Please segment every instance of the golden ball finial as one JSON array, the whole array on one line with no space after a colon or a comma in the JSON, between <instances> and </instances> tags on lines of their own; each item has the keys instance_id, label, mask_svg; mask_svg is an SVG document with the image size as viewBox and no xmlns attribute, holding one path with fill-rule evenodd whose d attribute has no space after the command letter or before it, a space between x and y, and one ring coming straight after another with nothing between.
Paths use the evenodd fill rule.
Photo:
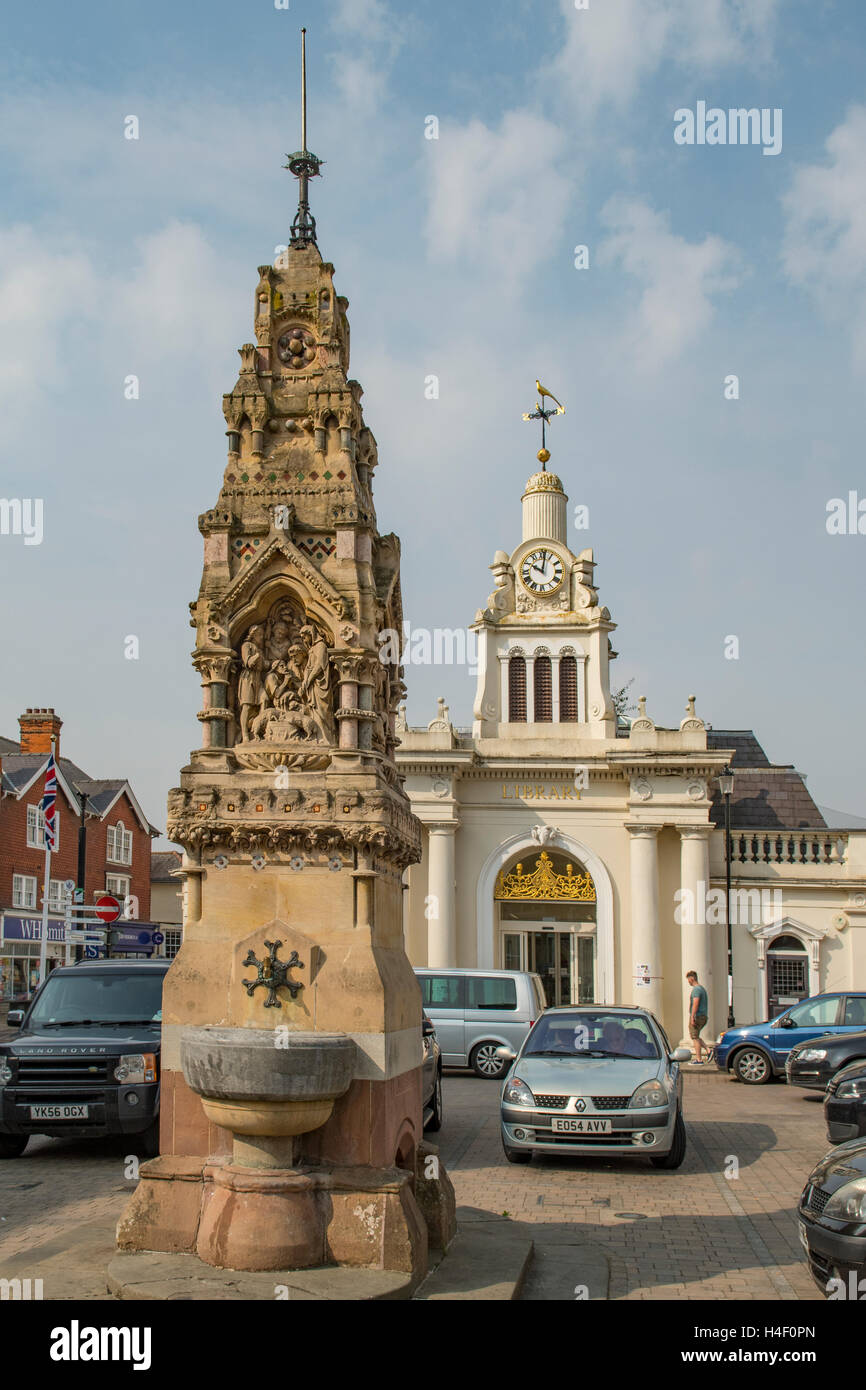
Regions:
<instances>
[{"instance_id":1,"label":"golden ball finial","mask_svg":"<svg viewBox=\"0 0 866 1390\"><path fill-rule=\"evenodd\" d=\"M542 464L546 464L549 460L551 456L550 451L545 448L543 448L537 452L537 458Z\"/></svg>"}]
</instances>

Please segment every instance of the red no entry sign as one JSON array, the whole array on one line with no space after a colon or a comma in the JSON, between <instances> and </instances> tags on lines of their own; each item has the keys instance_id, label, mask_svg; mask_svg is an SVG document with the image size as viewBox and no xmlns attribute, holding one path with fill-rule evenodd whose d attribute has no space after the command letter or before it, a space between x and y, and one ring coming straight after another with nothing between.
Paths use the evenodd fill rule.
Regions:
<instances>
[{"instance_id":1,"label":"red no entry sign","mask_svg":"<svg viewBox=\"0 0 866 1390\"><path fill-rule=\"evenodd\" d=\"M102 921L106 923L114 922L121 915L121 904L116 898L110 895L102 895L96 899L94 906L96 916Z\"/></svg>"}]
</instances>

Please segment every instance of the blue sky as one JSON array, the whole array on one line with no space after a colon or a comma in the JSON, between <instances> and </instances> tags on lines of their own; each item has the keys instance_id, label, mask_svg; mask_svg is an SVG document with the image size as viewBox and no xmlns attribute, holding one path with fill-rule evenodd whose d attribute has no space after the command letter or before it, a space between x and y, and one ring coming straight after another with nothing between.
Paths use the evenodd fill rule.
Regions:
<instances>
[{"instance_id":1,"label":"blue sky","mask_svg":"<svg viewBox=\"0 0 866 1390\"><path fill-rule=\"evenodd\" d=\"M0 596L5 674L0 693L0 731L11 737L26 705L54 705L65 719L63 750L96 775L128 775L154 824L164 825L165 794L200 737L187 605L197 591L202 556L196 516L216 501L226 457L221 397L237 379L237 347L251 338L256 270L287 237L296 191L283 157L298 145L298 28L308 25L311 146L327 163L312 192L321 248L350 302L353 362L380 453L376 492L380 529L402 535L404 608L413 627L465 626L488 597L493 553L520 540L520 495L539 443L520 413L533 407L537 375L568 405L552 431L553 462L573 503L589 506L590 529L570 532L572 548L594 547L600 596L618 624L613 682L645 695L657 723L678 724L689 693L715 728L753 727L773 760L801 767L819 804L865 815L862 606L866 535L828 535L827 502L866 489L860 409L866 382L866 12L853 0L592 0L584 12L565 0L388 5L385 0L293 0L286 11L265 0L70 6L52 1L7 12L0 68L0 401L4 423L1 494L45 499L43 544L0 535ZM783 149L775 158L752 146L677 146L673 112L697 105L783 109ZM474 680L460 668L409 668L409 721L427 722L443 694L457 723L470 722ZM123 139L126 115L139 116L140 140ZM124 399L124 377L139 376L140 399ZM739 376L740 399L724 399L725 376ZM589 246L589 269L574 269L575 245ZM440 377L439 400L424 399L427 375ZM438 116L439 140L424 139L426 116ZM123 656L128 635L140 638L139 660ZM725 659L727 636L739 637L739 659Z\"/></svg>"}]
</instances>

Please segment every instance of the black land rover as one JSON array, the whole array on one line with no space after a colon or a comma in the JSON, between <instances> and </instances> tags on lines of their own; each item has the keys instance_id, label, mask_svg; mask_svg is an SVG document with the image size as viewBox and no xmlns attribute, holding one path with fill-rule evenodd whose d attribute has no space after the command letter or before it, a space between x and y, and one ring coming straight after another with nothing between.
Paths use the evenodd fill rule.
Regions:
<instances>
[{"instance_id":1,"label":"black land rover","mask_svg":"<svg viewBox=\"0 0 866 1390\"><path fill-rule=\"evenodd\" d=\"M137 962L120 960L86 962L54 969L34 997L22 1020L19 1038L0 1044L0 1159L17 1157L23 1152L31 1135L81 1137L115 1135L136 1136L147 1155L158 1153L159 1075L163 983L170 961ZM20 1016L11 1012L6 1021L14 1026Z\"/></svg>"}]
</instances>

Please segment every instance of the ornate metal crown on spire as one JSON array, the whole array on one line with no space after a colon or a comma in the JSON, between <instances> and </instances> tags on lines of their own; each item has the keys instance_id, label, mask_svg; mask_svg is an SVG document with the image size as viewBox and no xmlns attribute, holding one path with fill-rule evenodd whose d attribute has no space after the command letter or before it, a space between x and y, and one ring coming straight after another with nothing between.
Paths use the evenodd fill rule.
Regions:
<instances>
[{"instance_id":1,"label":"ornate metal crown on spire","mask_svg":"<svg viewBox=\"0 0 866 1390\"><path fill-rule=\"evenodd\" d=\"M308 198L308 180L319 175L322 161L306 147L306 76L305 43L306 28L302 28L301 79L302 95L301 106L302 128L302 149L287 156L287 163L284 167L290 170L299 180L299 203L297 212L291 228L290 243L292 249L300 249L317 244L315 219L310 210Z\"/></svg>"}]
</instances>

